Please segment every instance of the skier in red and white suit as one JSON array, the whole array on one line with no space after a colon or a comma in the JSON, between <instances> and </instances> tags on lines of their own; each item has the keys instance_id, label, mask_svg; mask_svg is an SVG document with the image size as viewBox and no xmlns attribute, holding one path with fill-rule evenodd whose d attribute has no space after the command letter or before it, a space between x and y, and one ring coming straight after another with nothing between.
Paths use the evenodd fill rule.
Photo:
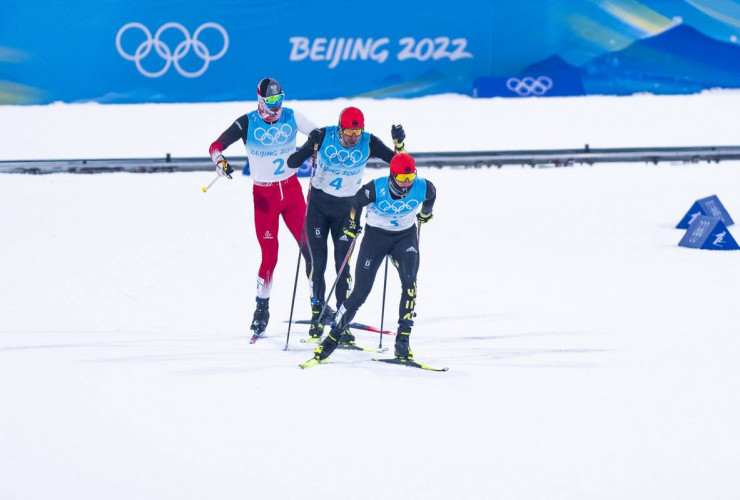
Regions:
<instances>
[{"instance_id":1,"label":"skier in red and white suit","mask_svg":"<svg viewBox=\"0 0 740 500\"><path fill-rule=\"evenodd\" d=\"M306 260L307 275L311 268L310 256L303 235L303 227L306 211L306 205L301 186L296 176L296 169L288 168L287 159L296 149L296 135L298 131L307 136L317 125L298 112L283 106L284 94L278 81L271 78L263 78L257 87L258 101L257 109L240 117L211 144L209 152L219 174L230 178L233 170L223 155L224 150L239 139L245 144L253 186L253 191L256 234L261 248L262 258L257 280L256 308L251 326L256 336L264 332L269 320L269 300L273 274L278 259L278 232L280 215L293 236L299 244L301 252Z\"/></svg>"}]
</instances>

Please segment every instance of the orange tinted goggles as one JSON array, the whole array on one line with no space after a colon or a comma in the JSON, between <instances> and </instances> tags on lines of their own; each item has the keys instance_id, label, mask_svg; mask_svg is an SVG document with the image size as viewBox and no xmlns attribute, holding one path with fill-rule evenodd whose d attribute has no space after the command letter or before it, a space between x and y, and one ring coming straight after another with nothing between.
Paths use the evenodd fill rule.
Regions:
<instances>
[{"instance_id":1,"label":"orange tinted goggles","mask_svg":"<svg viewBox=\"0 0 740 500\"><path fill-rule=\"evenodd\" d=\"M401 174L395 175L395 179L399 182L414 181L416 177L416 173L403 173L405 174Z\"/></svg>"},{"instance_id":2,"label":"orange tinted goggles","mask_svg":"<svg viewBox=\"0 0 740 500\"><path fill-rule=\"evenodd\" d=\"M362 129L358 128L345 128L342 130L343 134L350 136L360 136L362 132Z\"/></svg>"}]
</instances>

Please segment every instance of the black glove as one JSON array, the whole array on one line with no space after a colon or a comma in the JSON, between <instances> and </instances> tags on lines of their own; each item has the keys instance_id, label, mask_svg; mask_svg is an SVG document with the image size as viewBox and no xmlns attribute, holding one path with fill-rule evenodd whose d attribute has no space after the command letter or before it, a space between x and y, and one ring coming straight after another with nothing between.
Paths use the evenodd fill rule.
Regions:
<instances>
[{"instance_id":1,"label":"black glove","mask_svg":"<svg viewBox=\"0 0 740 500\"><path fill-rule=\"evenodd\" d=\"M345 224L343 229L343 233L354 239L362 232L362 228L357 222L354 218L348 218Z\"/></svg>"},{"instance_id":2,"label":"black glove","mask_svg":"<svg viewBox=\"0 0 740 500\"><path fill-rule=\"evenodd\" d=\"M391 134L393 141L402 147L406 136L404 131L402 125L392 125Z\"/></svg>"},{"instance_id":3,"label":"black glove","mask_svg":"<svg viewBox=\"0 0 740 500\"><path fill-rule=\"evenodd\" d=\"M221 156L216 165L216 170L219 176L225 176L230 179L232 178L231 174L234 172L233 168L229 165L228 161L222 156Z\"/></svg>"},{"instance_id":4,"label":"black glove","mask_svg":"<svg viewBox=\"0 0 740 500\"><path fill-rule=\"evenodd\" d=\"M417 220L422 224L429 222L433 217L433 213L426 214L422 212L419 212L416 216Z\"/></svg>"}]
</instances>

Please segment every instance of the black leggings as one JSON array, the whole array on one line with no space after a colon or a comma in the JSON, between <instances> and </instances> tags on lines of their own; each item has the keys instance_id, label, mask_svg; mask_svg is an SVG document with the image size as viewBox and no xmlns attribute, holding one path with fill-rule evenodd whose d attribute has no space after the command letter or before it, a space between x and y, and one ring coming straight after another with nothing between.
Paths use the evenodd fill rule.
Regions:
<instances>
[{"instance_id":1,"label":"black leggings","mask_svg":"<svg viewBox=\"0 0 740 500\"><path fill-rule=\"evenodd\" d=\"M312 298L329 301L329 297L325 297L326 291L325 275L328 257L328 248L327 240L330 233L334 247L335 272L338 272L341 265L348 252L352 239L342 233L343 227L349 216L352 206L351 202L352 198L342 198L329 195L317 189L312 188L309 197L305 228L312 266L309 278L312 283ZM352 280L350 272L350 262L348 261L343 270L335 290L338 309L349 295L352 288Z\"/></svg>"},{"instance_id":2,"label":"black leggings","mask_svg":"<svg viewBox=\"0 0 740 500\"><path fill-rule=\"evenodd\" d=\"M344 311L340 311L341 319L337 322L338 328L342 328L352 320L357 312L369 295L374 283L377 272L386 255L390 255L393 263L397 268L402 286L402 292L399 307L399 321L404 319L412 320L416 301L416 282L419 265L419 252L417 234L415 226L399 232L393 232L380 229L367 225L357 258L357 262L355 270L356 280L355 288L344 303Z\"/></svg>"}]
</instances>

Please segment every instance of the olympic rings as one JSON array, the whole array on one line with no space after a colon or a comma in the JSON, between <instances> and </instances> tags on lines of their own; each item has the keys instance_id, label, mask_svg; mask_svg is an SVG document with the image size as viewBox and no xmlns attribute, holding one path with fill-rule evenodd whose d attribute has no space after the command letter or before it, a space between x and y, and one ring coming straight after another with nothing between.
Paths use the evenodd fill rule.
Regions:
<instances>
[{"instance_id":1,"label":"olympic rings","mask_svg":"<svg viewBox=\"0 0 740 500\"><path fill-rule=\"evenodd\" d=\"M407 201L403 200L395 200L391 203L386 200L382 200L382 201L376 204L379 210L385 213L393 213L398 214L403 213L407 213L415 209L419 205L419 201L415 200L411 200Z\"/></svg>"},{"instance_id":2,"label":"olympic rings","mask_svg":"<svg viewBox=\"0 0 740 500\"><path fill-rule=\"evenodd\" d=\"M534 95L539 96L543 95L552 88L553 82L551 78L547 76L540 76L536 78L530 77L525 77L521 79L514 77L508 79L506 83L508 89L522 97Z\"/></svg>"},{"instance_id":3,"label":"olympic rings","mask_svg":"<svg viewBox=\"0 0 740 500\"><path fill-rule=\"evenodd\" d=\"M228 35L225 29L217 23L209 22L203 24L194 31L192 38L184 25L174 22L166 23L158 29L153 37L147 27L137 22L131 22L120 28L116 37L116 46L119 53L124 59L135 62L137 68L142 75L151 78L157 78L165 74L173 63L178 73L186 78L195 78L201 76L207 69L211 61L219 60L226 52L229 45ZM215 29L222 35L224 42L221 51L213 56L204 43L197 38L207 28ZM121 39L124 33L130 29L140 29L147 38L136 49L133 54L126 53L122 48ZM164 67L158 71L152 72L145 70L141 64L141 60L149 54L152 47L165 62ZM180 66L179 61L189 53L191 46L196 55L204 61L203 65L198 71L188 72ZM167 44L160 40L160 36L168 29L174 29L180 31L185 39L177 45L173 52Z\"/></svg>"},{"instance_id":4,"label":"olympic rings","mask_svg":"<svg viewBox=\"0 0 740 500\"><path fill-rule=\"evenodd\" d=\"M343 149L339 150L333 145L329 145L325 150L325 154L327 158L332 165L340 165L352 167L363 161L363 153L358 150L351 152Z\"/></svg>"},{"instance_id":5,"label":"olympic rings","mask_svg":"<svg viewBox=\"0 0 740 500\"><path fill-rule=\"evenodd\" d=\"M254 136L256 140L267 146L272 145L281 145L287 143L289 139L293 136L294 131L290 124L286 123L279 127L275 126L271 126L266 129L262 127L256 128L254 131Z\"/></svg>"}]
</instances>

